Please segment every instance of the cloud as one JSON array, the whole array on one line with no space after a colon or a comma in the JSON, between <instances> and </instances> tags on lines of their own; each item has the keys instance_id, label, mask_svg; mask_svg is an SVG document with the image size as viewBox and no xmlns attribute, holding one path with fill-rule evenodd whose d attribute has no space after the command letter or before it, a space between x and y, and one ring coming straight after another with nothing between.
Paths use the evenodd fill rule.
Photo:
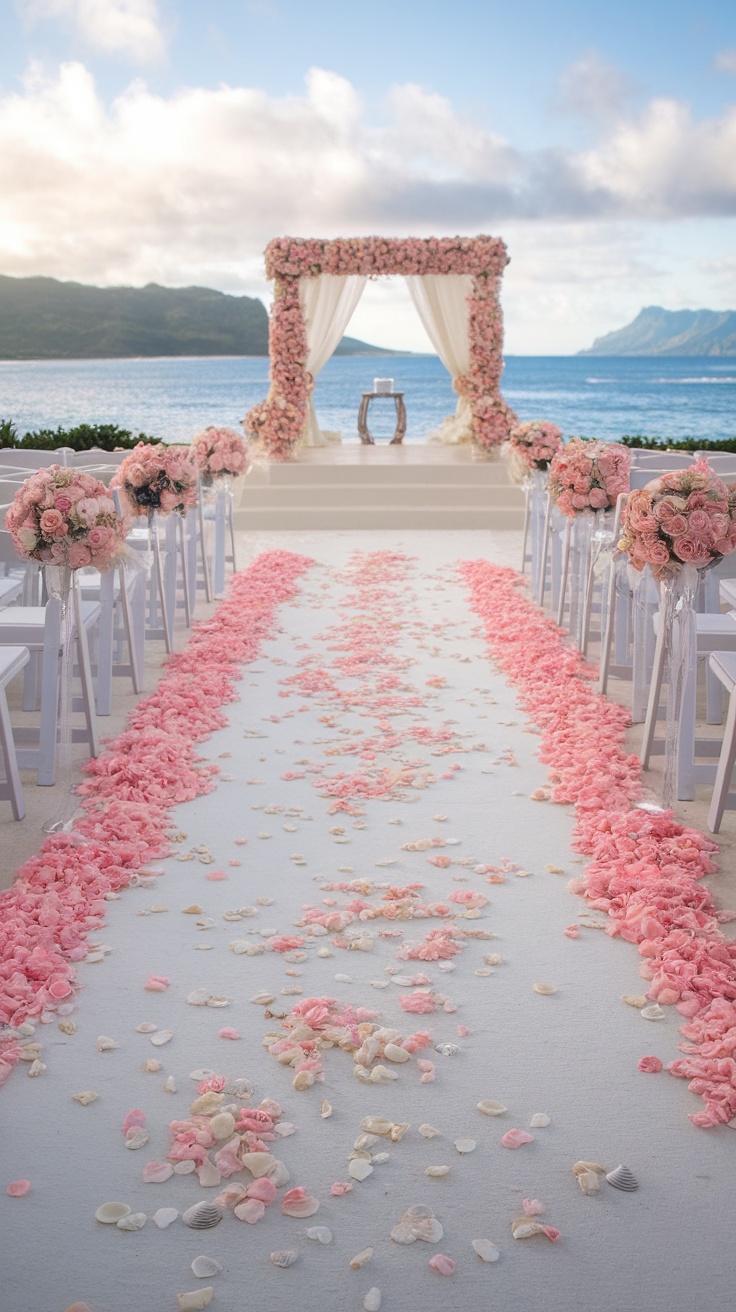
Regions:
<instances>
[{"instance_id":1,"label":"cloud","mask_svg":"<svg viewBox=\"0 0 736 1312\"><path fill-rule=\"evenodd\" d=\"M62 19L91 47L106 53L123 55L136 62L146 63L159 60L165 52L165 41L159 22L156 0L21 0L21 9L33 23L49 19Z\"/></svg>"},{"instance_id":2,"label":"cloud","mask_svg":"<svg viewBox=\"0 0 736 1312\"><path fill-rule=\"evenodd\" d=\"M559 111L603 122L620 117L626 110L637 89L636 82L614 66L608 63L593 49L585 53L565 70L559 80L558 91L553 103L555 108Z\"/></svg>"},{"instance_id":3,"label":"cloud","mask_svg":"<svg viewBox=\"0 0 736 1312\"><path fill-rule=\"evenodd\" d=\"M718 52L714 59L714 66L717 71L733 74L736 74L736 47Z\"/></svg>"},{"instance_id":4,"label":"cloud","mask_svg":"<svg viewBox=\"0 0 736 1312\"><path fill-rule=\"evenodd\" d=\"M499 231L516 222L590 224L736 214L736 108L697 122L684 102L655 99L639 115L624 115L599 129L597 141L586 150L523 151L482 125L459 115L449 100L413 83L392 89L382 126L373 125L352 83L333 72L311 69L304 93L273 97L250 87L184 88L169 96L155 95L137 80L110 107L103 104L89 70L73 61L51 76L33 66L21 92L0 97L0 270L18 274L43 273L95 282L203 282L233 290L259 286L262 247L275 234L317 235ZM574 251L565 264L574 271Z\"/></svg>"}]
</instances>

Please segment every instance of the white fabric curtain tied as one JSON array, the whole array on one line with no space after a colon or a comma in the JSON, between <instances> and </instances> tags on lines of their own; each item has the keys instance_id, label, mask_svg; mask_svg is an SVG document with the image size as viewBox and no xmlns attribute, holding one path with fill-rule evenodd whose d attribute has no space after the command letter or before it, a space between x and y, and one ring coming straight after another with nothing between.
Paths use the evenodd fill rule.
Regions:
<instances>
[{"instance_id":1,"label":"white fabric curtain tied","mask_svg":"<svg viewBox=\"0 0 736 1312\"><path fill-rule=\"evenodd\" d=\"M458 377L467 373L470 366L470 350L468 320L468 300L472 287L472 275L427 275L406 277L406 282L415 308L435 350L455 382ZM472 440L472 414L467 398L459 396L455 416L448 417L437 431L430 435L432 439L448 444L468 443Z\"/></svg>"},{"instance_id":2,"label":"white fabric curtain tied","mask_svg":"<svg viewBox=\"0 0 736 1312\"><path fill-rule=\"evenodd\" d=\"M339 344L363 292L367 278L355 275L333 275L325 274L315 278L301 278L299 282L299 295L305 322L308 347L306 369L315 379ZM310 397L308 413L300 444L310 446L325 446L329 440L320 430L312 398Z\"/></svg>"}]
</instances>

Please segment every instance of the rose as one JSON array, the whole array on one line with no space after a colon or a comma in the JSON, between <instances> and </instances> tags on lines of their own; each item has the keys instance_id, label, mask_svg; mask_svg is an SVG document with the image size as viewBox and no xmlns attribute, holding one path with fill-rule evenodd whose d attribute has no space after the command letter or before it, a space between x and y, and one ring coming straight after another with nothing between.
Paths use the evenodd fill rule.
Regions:
<instances>
[{"instance_id":1,"label":"rose","mask_svg":"<svg viewBox=\"0 0 736 1312\"><path fill-rule=\"evenodd\" d=\"M89 549L83 542L72 542L69 547L67 558L68 563L71 568L76 569L90 564L92 557Z\"/></svg>"},{"instance_id":2,"label":"rose","mask_svg":"<svg viewBox=\"0 0 736 1312\"><path fill-rule=\"evenodd\" d=\"M671 559L670 552L666 544L657 538L647 538L644 539L644 551L647 562L651 564L663 566L669 564Z\"/></svg>"},{"instance_id":3,"label":"rose","mask_svg":"<svg viewBox=\"0 0 736 1312\"><path fill-rule=\"evenodd\" d=\"M608 494L602 488L594 487L590 491L590 504L595 509L600 509L604 508L608 505L609 499Z\"/></svg>"},{"instance_id":4,"label":"rose","mask_svg":"<svg viewBox=\"0 0 736 1312\"><path fill-rule=\"evenodd\" d=\"M673 550L680 560L686 563L703 564L708 563L710 558L708 552L704 550L702 545L689 535L684 535L675 539L673 543Z\"/></svg>"},{"instance_id":5,"label":"rose","mask_svg":"<svg viewBox=\"0 0 736 1312\"><path fill-rule=\"evenodd\" d=\"M63 515L59 509L48 509L43 512L40 519L40 528L43 535L47 537L60 536L68 531L66 524L65 526Z\"/></svg>"},{"instance_id":6,"label":"rose","mask_svg":"<svg viewBox=\"0 0 736 1312\"><path fill-rule=\"evenodd\" d=\"M89 525L94 524L100 511L99 503L95 497L86 497L77 501L75 509L78 516L83 522Z\"/></svg>"},{"instance_id":7,"label":"rose","mask_svg":"<svg viewBox=\"0 0 736 1312\"><path fill-rule=\"evenodd\" d=\"M54 498L54 506L62 515L66 515L70 510L73 503L71 498L66 490L63 492L57 493Z\"/></svg>"}]
</instances>

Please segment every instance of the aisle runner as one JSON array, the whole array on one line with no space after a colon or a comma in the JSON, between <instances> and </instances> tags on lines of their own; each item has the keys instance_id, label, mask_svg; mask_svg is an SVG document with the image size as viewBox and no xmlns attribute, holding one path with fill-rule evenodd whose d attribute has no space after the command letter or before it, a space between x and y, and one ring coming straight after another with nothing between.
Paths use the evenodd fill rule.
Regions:
<instances>
[{"instance_id":1,"label":"aisle runner","mask_svg":"<svg viewBox=\"0 0 736 1312\"><path fill-rule=\"evenodd\" d=\"M712 1210L702 1242L686 1263L693 1285L709 1277L715 1312L730 1295L717 1258L729 1230L723 1146L685 1121L690 1096L678 1082L641 1074L639 1059L675 1057L677 1018L669 1012L655 1026L618 1000L641 989L635 952L600 942L608 918L568 895L563 875L580 877L580 858L570 855L570 816L549 804L546 768L536 761L537 728L521 720L509 687L489 666L454 561L429 569L398 553L377 552L336 569L280 552L259 559L238 581L214 624L207 624L90 779L89 848L49 843L12 899L16 952L4 984L12 1022L46 1011L6 1046L9 1066L20 1061L2 1093L5 1123L14 1129L4 1154L4 1179L31 1182L23 1196L1 1195L9 1310L61 1312L81 1299L95 1312L160 1312L177 1306L240 1312L255 1301L269 1308L422 1310L482 1306L632 1312L642 1306L636 1263L620 1262L644 1241L662 1305L679 1306L684 1276L671 1254L685 1250L703 1177ZM509 578L480 562L466 569L478 611L489 619L489 581L507 621L516 604ZM583 1194L570 1168L578 1160L631 1168L643 1187L625 1194L593 1172L599 1191ZM107 1202L120 1202L121 1227L94 1219ZM280 615L289 629L270 641L275 605L295 595ZM540 699L533 708L548 751L550 726ZM184 726L206 744L207 761L197 760ZM22 944L36 925L35 974ZM528 678L523 644L515 645L516 673ZM234 692L233 661L251 661ZM54 895L40 898L39 889L62 870ZM239 693L226 725L218 707ZM151 866L172 839L176 855Z\"/></svg>"}]
</instances>

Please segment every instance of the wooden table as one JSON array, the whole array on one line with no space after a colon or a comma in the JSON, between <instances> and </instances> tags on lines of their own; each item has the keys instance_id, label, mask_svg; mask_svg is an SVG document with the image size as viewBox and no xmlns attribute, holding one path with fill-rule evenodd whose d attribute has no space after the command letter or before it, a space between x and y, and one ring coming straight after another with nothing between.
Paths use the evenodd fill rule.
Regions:
<instances>
[{"instance_id":1,"label":"wooden table","mask_svg":"<svg viewBox=\"0 0 736 1312\"><path fill-rule=\"evenodd\" d=\"M362 444L371 445L375 443L368 427L368 408L373 399L391 399L395 402L396 418L396 425L394 435L389 444L401 444L406 431L407 419L403 396L403 392L381 392L372 391L363 392L359 410L357 423L359 436Z\"/></svg>"}]
</instances>

